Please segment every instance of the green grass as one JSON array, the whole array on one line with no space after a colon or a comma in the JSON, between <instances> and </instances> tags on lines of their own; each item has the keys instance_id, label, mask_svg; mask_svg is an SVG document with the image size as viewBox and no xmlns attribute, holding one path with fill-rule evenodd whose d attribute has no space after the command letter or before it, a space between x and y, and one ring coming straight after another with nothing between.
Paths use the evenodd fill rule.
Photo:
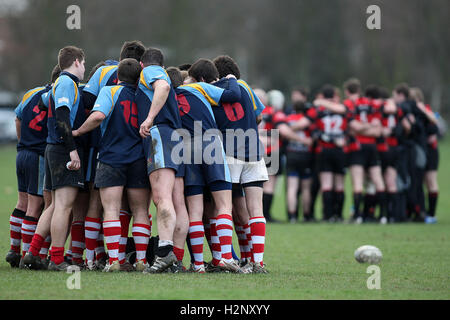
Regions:
<instances>
[{"instance_id":1,"label":"green grass","mask_svg":"<svg viewBox=\"0 0 450 320\"><path fill-rule=\"evenodd\" d=\"M264 275L203 274L149 275L134 273L109 274L81 272L81 290L68 290L66 284L69 274L11 269L2 256L0 264L0 299L450 299L450 166L443 161L450 158L450 140L441 143L440 196L437 216L440 223L433 225L414 224L390 225L339 225L317 224L313 225L267 224L265 261L271 274ZM12 145L0 148L0 250L3 256L9 250L9 216L16 202L15 149ZM357 263L353 257L354 250L365 243L379 247L383 253L383 260L381 264L381 290L367 290L366 281L370 275L366 273L367 265ZM272 211L275 218L285 221L284 189L280 180ZM346 216L349 211L351 190L347 187ZM188 256L186 252L184 263L188 265ZM205 259L211 259L207 252ZM235 248L239 248L235 238Z\"/></svg>"}]
</instances>

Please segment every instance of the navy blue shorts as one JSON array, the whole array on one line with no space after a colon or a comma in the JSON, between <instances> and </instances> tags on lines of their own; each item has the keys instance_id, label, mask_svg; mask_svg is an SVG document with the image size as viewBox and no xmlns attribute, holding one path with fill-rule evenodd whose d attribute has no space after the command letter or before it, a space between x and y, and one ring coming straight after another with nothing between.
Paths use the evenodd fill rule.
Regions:
<instances>
[{"instance_id":1,"label":"navy blue shorts","mask_svg":"<svg viewBox=\"0 0 450 320\"><path fill-rule=\"evenodd\" d=\"M188 195L199 194L202 189L207 186L213 191L228 190L232 189L231 177L230 172L223 147L220 141L220 145L216 146L222 150L220 154L214 155L214 162L210 163L206 162L204 158L202 162L197 164L193 153L200 152L192 148L191 161L192 163L185 164L185 194ZM202 150L205 150L206 145L203 145Z\"/></svg>"},{"instance_id":2,"label":"navy blue shorts","mask_svg":"<svg viewBox=\"0 0 450 320\"><path fill-rule=\"evenodd\" d=\"M43 194L45 167L44 157L35 152L27 150L21 150L17 152L16 163L16 171L18 183L18 192L25 192L32 195L38 196L42 196Z\"/></svg>"},{"instance_id":3,"label":"navy blue shorts","mask_svg":"<svg viewBox=\"0 0 450 320\"><path fill-rule=\"evenodd\" d=\"M179 137L176 132L176 130L168 126L161 126L155 125L150 130L150 136L143 140L144 154L146 156L147 164L147 173L148 175L154 171L163 168L170 168L178 172L182 163L181 158L176 158L175 154L178 146L182 150L181 146L182 140L175 138Z\"/></svg>"},{"instance_id":4,"label":"navy blue shorts","mask_svg":"<svg viewBox=\"0 0 450 320\"><path fill-rule=\"evenodd\" d=\"M86 182L94 182L95 178L97 163L98 152L99 152L98 148L94 147L90 147L87 157L86 162L86 174L85 176Z\"/></svg>"},{"instance_id":5,"label":"navy blue shorts","mask_svg":"<svg viewBox=\"0 0 450 320\"><path fill-rule=\"evenodd\" d=\"M111 165L104 163L100 160L98 161L95 179L95 188L103 188L119 186L123 186L126 188L150 188L149 180L146 171L145 159L140 159L130 164L118 167L112 167Z\"/></svg>"}]
</instances>

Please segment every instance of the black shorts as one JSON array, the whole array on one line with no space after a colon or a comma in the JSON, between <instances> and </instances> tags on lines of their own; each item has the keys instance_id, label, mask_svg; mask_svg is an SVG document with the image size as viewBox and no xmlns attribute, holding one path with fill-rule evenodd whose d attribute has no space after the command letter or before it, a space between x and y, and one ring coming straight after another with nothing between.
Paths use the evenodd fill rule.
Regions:
<instances>
[{"instance_id":1,"label":"black shorts","mask_svg":"<svg viewBox=\"0 0 450 320\"><path fill-rule=\"evenodd\" d=\"M283 174L283 170L286 164L286 155L283 153L279 152L278 155L278 165L275 172L273 174L273 171L269 169L274 166L275 166L274 161L270 161L271 157L276 155L269 154L271 155L264 155L264 158L266 167L268 170L269 175L273 175L278 176Z\"/></svg>"},{"instance_id":2,"label":"black shorts","mask_svg":"<svg viewBox=\"0 0 450 320\"><path fill-rule=\"evenodd\" d=\"M312 173L312 157L310 152L288 152L286 156L286 170L287 176L291 176L298 177L302 179L306 179L311 177Z\"/></svg>"},{"instance_id":3,"label":"black shorts","mask_svg":"<svg viewBox=\"0 0 450 320\"><path fill-rule=\"evenodd\" d=\"M39 196L43 196L44 178L45 168L44 157L35 152L27 150L21 150L17 152L16 163L16 171L18 183L18 191L27 193L32 195Z\"/></svg>"},{"instance_id":4,"label":"black shorts","mask_svg":"<svg viewBox=\"0 0 450 320\"><path fill-rule=\"evenodd\" d=\"M63 145L58 145L48 144L45 151L45 190L55 190L59 188L69 186L81 188L84 188L84 154L82 149L78 147L77 151L80 159L81 166L79 170L69 170L66 166L69 161L71 161L69 153Z\"/></svg>"},{"instance_id":5,"label":"black shorts","mask_svg":"<svg viewBox=\"0 0 450 320\"><path fill-rule=\"evenodd\" d=\"M94 147L90 147L86 157L86 172L85 179L86 177L86 182L94 182L97 164L98 150L98 148Z\"/></svg>"},{"instance_id":6,"label":"black shorts","mask_svg":"<svg viewBox=\"0 0 450 320\"><path fill-rule=\"evenodd\" d=\"M398 162L398 151L397 147L394 147L390 146L387 152L379 152L382 170L385 171L388 167L397 168Z\"/></svg>"},{"instance_id":7,"label":"black shorts","mask_svg":"<svg viewBox=\"0 0 450 320\"><path fill-rule=\"evenodd\" d=\"M346 156L342 148L323 148L317 156L318 164L318 172L331 172L337 174L345 174L345 168Z\"/></svg>"},{"instance_id":8,"label":"black shorts","mask_svg":"<svg viewBox=\"0 0 450 320\"><path fill-rule=\"evenodd\" d=\"M145 159L142 158L130 164L118 167L113 167L99 160L97 164L95 180L95 187L99 188L103 188L119 186L123 186L126 188L150 188L149 179L147 173L147 168Z\"/></svg>"},{"instance_id":9,"label":"black shorts","mask_svg":"<svg viewBox=\"0 0 450 320\"><path fill-rule=\"evenodd\" d=\"M351 152L349 154L349 166L358 165L362 166L366 169L376 166L381 165L377 149L375 144L361 144L360 150Z\"/></svg>"},{"instance_id":10,"label":"black shorts","mask_svg":"<svg viewBox=\"0 0 450 320\"><path fill-rule=\"evenodd\" d=\"M439 163L439 152L437 148L432 148L431 146L427 146L426 151L426 155L427 161L425 171L435 171L438 169Z\"/></svg>"}]
</instances>

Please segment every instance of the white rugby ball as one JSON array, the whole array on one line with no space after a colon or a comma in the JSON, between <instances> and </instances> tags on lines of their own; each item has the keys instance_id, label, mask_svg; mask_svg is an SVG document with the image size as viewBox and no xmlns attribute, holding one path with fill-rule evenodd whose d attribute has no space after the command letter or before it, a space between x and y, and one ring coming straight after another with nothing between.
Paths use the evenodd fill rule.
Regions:
<instances>
[{"instance_id":1,"label":"white rugby ball","mask_svg":"<svg viewBox=\"0 0 450 320\"><path fill-rule=\"evenodd\" d=\"M363 263L376 264L380 263L382 259L382 254L380 250L377 247L369 245L365 245L360 247L354 252L354 256L355 258L359 263Z\"/></svg>"}]
</instances>

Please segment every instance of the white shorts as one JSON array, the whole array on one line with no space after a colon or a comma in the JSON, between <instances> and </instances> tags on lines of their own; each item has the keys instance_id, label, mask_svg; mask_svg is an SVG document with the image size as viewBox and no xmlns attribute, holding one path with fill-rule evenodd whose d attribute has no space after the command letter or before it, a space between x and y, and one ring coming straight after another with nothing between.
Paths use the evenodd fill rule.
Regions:
<instances>
[{"instance_id":1,"label":"white shorts","mask_svg":"<svg viewBox=\"0 0 450 320\"><path fill-rule=\"evenodd\" d=\"M263 182L268 180L268 174L264 159L254 162L247 162L231 157L227 156L226 158L229 168L232 183L236 183L245 184L253 182Z\"/></svg>"}]
</instances>

